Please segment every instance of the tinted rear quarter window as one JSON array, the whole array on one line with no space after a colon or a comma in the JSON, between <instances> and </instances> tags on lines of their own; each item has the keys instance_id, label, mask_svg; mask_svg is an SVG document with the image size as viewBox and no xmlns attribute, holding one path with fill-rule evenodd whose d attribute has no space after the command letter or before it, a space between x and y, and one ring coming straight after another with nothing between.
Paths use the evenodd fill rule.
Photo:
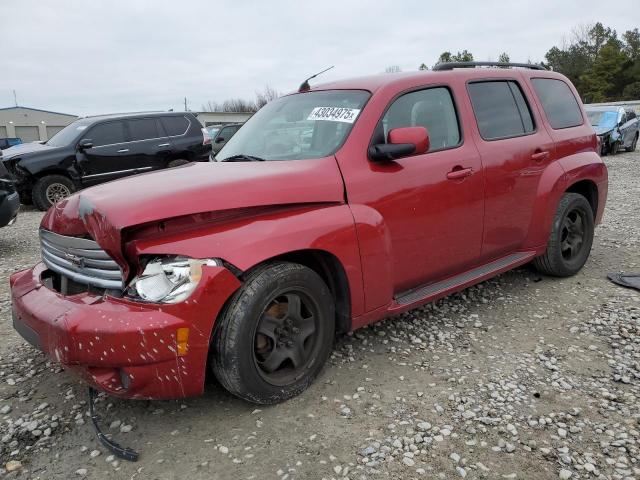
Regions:
<instances>
[{"instance_id":1,"label":"tinted rear quarter window","mask_svg":"<svg viewBox=\"0 0 640 480\"><path fill-rule=\"evenodd\" d=\"M504 81L486 81L470 83L468 89L480 133L484 140L494 140L525 135L533 132L535 128L529 107L518 84L514 81Z\"/></svg>"},{"instance_id":2,"label":"tinted rear quarter window","mask_svg":"<svg viewBox=\"0 0 640 480\"><path fill-rule=\"evenodd\" d=\"M119 121L95 125L85 137L92 140L94 146L100 146L121 143L126 141L124 129L124 123Z\"/></svg>"},{"instance_id":3,"label":"tinted rear quarter window","mask_svg":"<svg viewBox=\"0 0 640 480\"><path fill-rule=\"evenodd\" d=\"M170 116L166 117L162 117L161 122L168 136L173 136L182 135L186 132L189 125L189 121L183 116Z\"/></svg>"},{"instance_id":4,"label":"tinted rear quarter window","mask_svg":"<svg viewBox=\"0 0 640 480\"><path fill-rule=\"evenodd\" d=\"M134 119L128 121L129 129L132 141L152 139L158 138L162 135L159 134L157 125L155 119Z\"/></svg>"},{"instance_id":5,"label":"tinted rear quarter window","mask_svg":"<svg viewBox=\"0 0 640 480\"><path fill-rule=\"evenodd\" d=\"M569 86L565 82L556 79L538 78L532 78L532 84L535 91L541 102L549 123L553 129L560 129L578 126L583 124L583 120L579 105Z\"/></svg>"}]
</instances>

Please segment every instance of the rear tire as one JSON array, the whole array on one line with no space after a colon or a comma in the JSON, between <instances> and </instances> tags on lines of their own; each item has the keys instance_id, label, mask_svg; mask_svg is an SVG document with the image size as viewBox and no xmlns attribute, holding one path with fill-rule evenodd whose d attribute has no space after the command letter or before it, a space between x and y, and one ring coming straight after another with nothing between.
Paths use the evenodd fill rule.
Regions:
<instances>
[{"instance_id":1,"label":"rear tire","mask_svg":"<svg viewBox=\"0 0 640 480\"><path fill-rule=\"evenodd\" d=\"M632 143L631 146L626 148L626 151L629 152L634 152L636 149L639 138L640 133L636 133L636 134Z\"/></svg>"},{"instance_id":2,"label":"rear tire","mask_svg":"<svg viewBox=\"0 0 640 480\"><path fill-rule=\"evenodd\" d=\"M188 160L184 159L175 159L177 160L170 161L167 166L167 168L171 168L183 165L190 163Z\"/></svg>"},{"instance_id":3,"label":"rear tire","mask_svg":"<svg viewBox=\"0 0 640 480\"><path fill-rule=\"evenodd\" d=\"M75 186L69 178L62 175L48 175L37 180L32 190L32 196L34 205L41 211L46 211L54 204L75 192Z\"/></svg>"},{"instance_id":4,"label":"rear tire","mask_svg":"<svg viewBox=\"0 0 640 480\"><path fill-rule=\"evenodd\" d=\"M318 274L305 266L293 263L280 262L264 265L249 274L243 286L232 298L219 318L215 328L211 350L211 368L222 386L236 396L257 404L274 404L296 396L307 388L321 371L332 349L335 329L334 301L330 290Z\"/></svg>"},{"instance_id":5,"label":"rear tire","mask_svg":"<svg viewBox=\"0 0 640 480\"><path fill-rule=\"evenodd\" d=\"M585 197L576 193L565 193L559 202L549 238L547 248L544 254L534 259L534 266L542 273L553 276L566 277L571 276L579 272L586 262L590 252L594 235L594 216L591 206Z\"/></svg>"}]
</instances>

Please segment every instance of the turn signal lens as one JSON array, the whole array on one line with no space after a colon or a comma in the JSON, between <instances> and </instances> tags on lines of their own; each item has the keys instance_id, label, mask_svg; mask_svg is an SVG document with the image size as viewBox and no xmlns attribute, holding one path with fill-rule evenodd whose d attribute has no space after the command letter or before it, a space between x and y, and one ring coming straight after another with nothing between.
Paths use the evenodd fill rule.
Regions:
<instances>
[{"instance_id":1,"label":"turn signal lens","mask_svg":"<svg viewBox=\"0 0 640 480\"><path fill-rule=\"evenodd\" d=\"M178 356L182 356L186 355L188 350L188 346L189 328L185 327L177 328L176 334L177 348L177 352Z\"/></svg>"}]
</instances>

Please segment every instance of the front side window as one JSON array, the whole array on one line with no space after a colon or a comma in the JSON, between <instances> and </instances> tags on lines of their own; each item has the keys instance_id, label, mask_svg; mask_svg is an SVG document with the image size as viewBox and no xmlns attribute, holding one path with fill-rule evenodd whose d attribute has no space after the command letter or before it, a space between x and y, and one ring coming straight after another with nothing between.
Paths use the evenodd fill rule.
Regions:
<instances>
[{"instance_id":1,"label":"front side window","mask_svg":"<svg viewBox=\"0 0 640 480\"><path fill-rule=\"evenodd\" d=\"M386 141L389 131L396 128L420 126L425 127L428 133L430 142L429 151L440 150L456 146L460 143L461 135L455 108L450 91L444 87L436 87L404 94L393 102L385 114L378 129L385 137L373 140L377 143L382 143Z\"/></svg>"},{"instance_id":2,"label":"front side window","mask_svg":"<svg viewBox=\"0 0 640 480\"><path fill-rule=\"evenodd\" d=\"M320 158L332 155L344 142L370 95L369 92L357 90L329 90L300 93L279 98L267 104L249 119L225 145L215 158L220 162L238 156L251 156L266 160L296 160Z\"/></svg>"},{"instance_id":3,"label":"front side window","mask_svg":"<svg viewBox=\"0 0 640 480\"><path fill-rule=\"evenodd\" d=\"M224 127L220 132L217 138L221 138L227 141L232 137L235 132L235 127Z\"/></svg>"},{"instance_id":4,"label":"front side window","mask_svg":"<svg viewBox=\"0 0 640 480\"><path fill-rule=\"evenodd\" d=\"M583 124L583 120L579 105L574 95L566 83L560 80L545 78L532 78L532 84L537 95L541 102L549 123L553 129L560 129L578 126Z\"/></svg>"},{"instance_id":5,"label":"front side window","mask_svg":"<svg viewBox=\"0 0 640 480\"><path fill-rule=\"evenodd\" d=\"M468 84L468 90L479 130L483 140L494 140L526 135L535 130L531 112L519 86L515 81L483 81Z\"/></svg>"},{"instance_id":6,"label":"front side window","mask_svg":"<svg viewBox=\"0 0 640 480\"><path fill-rule=\"evenodd\" d=\"M89 133L84 137L92 140L94 147L121 143L125 142L124 122L116 121L97 125L91 129Z\"/></svg>"},{"instance_id":7,"label":"front side window","mask_svg":"<svg viewBox=\"0 0 640 480\"><path fill-rule=\"evenodd\" d=\"M132 142L133 141L152 139L159 138L160 136L157 126L156 120L152 118L147 119L137 119L129 120L128 124Z\"/></svg>"}]
</instances>

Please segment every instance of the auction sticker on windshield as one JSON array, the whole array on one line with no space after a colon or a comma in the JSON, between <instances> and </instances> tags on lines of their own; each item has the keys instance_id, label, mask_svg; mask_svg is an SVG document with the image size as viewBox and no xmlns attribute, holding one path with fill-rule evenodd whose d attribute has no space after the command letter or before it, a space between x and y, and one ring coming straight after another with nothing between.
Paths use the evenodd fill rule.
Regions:
<instances>
[{"instance_id":1,"label":"auction sticker on windshield","mask_svg":"<svg viewBox=\"0 0 640 480\"><path fill-rule=\"evenodd\" d=\"M354 122L360 112L360 109L337 107L316 107L311 112L307 119L308 120L317 120L332 121L350 123Z\"/></svg>"}]
</instances>

